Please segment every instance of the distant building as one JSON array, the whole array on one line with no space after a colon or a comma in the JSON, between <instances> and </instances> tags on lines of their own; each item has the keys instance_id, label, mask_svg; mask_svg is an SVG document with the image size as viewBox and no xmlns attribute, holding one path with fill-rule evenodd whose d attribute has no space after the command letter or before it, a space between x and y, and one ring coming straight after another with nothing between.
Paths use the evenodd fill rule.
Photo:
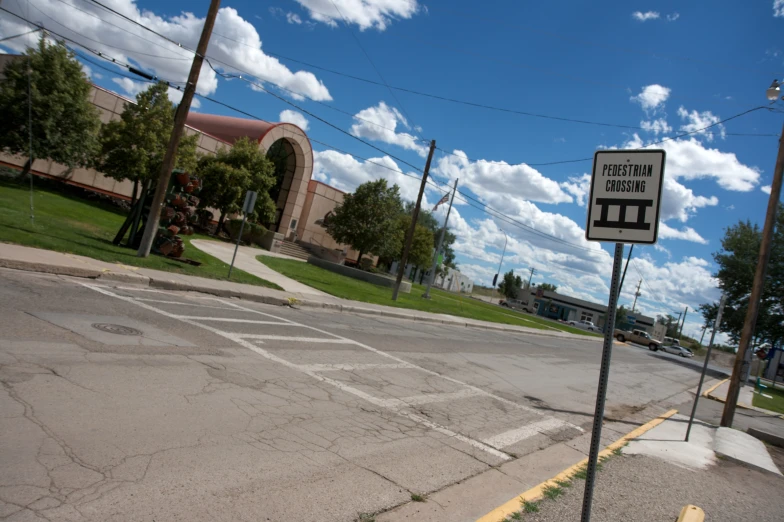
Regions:
<instances>
[{"instance_id":1,"label":"distant building","mask_svg":"<svg viewBox=\"0 0 784 522\"><path fill-rule=\"evenodd\" d=\"M521 300L525 300L526 292L530 293L529 298L536 314L550 319L566 321L590 321L602 328L606 322L607 305L600 304L548 291L543 291L532 285L529 289L522 289ZM638 313L628 312L627 322L618 326L623 329L641 329L653 334L654 330L655 319Z\"/></svg>"},{"instance_id":2,"label":"distant building","mask_svg":"<svg viewBox=\"0 0 784 522\"><path fill-rule=\"evenodd\" d=\"M456 292L471 293L473 289L473 282L469 277L454 269L447 267L445 273L438 276L434 279L434 286L441 288L448 291Z\"/></svg>"}]
</instances>

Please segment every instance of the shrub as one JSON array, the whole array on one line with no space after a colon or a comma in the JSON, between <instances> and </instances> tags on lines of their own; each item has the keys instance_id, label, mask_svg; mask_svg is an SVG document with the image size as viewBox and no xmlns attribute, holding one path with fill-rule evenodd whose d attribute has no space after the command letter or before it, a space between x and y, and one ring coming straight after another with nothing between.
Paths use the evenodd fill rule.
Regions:
<instances>
[{"instance_id":1,"label":"shrub","mask_svg":"<svg viewBox=\"0 0 784 522\"><path fill-rule=\"evenodd\" d=\"M243 231L241 240L243 243L250 244L260 245L263 238L267 232L266 228L256 223L246 222ZM242 219L232 219L226 223L225 227L229 233L232 240L236 241L240 229L242 225Z\"/></svg>"}]
</instances>

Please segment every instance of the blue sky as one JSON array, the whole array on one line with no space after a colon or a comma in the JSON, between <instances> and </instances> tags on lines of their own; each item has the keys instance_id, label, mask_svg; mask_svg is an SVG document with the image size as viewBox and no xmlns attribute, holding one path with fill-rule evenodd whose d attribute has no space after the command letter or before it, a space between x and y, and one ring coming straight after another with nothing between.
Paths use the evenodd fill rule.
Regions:
<instances>
[{"instance_id":1,"label":"blue sky","mask_svg":"<svg viewBox=\"0 0 784 522\"><path fill-rule=\"evenodd\" d=\"M539 166L535 164L591 157L596 148L641 146L705 126L766 103L765 91L772 79L784 77L784 0L692 2L661 1L601 2L555 1L551 2L374 0L274 0L270 2L224 1L208 53L222 72L242 71L276 94L388 152L395 160L238 79L226 80L203 68L198 91L268 120L287 119L300 124L312 138L374 162L368 163L314 142L316 178L348 191L367 180L385 177L400 184L404 196L414 198L419 181L395 172L419 174L400 160L423 168L427 140L436 139L438 147L431 174L444 185L459 177L462 191L531 228L520 228L458 201L449 224L457 234L458 265L479 284L488 284L496 271L505 234L510 238L503 270L537 268L534 282L553 282L566 293L602 302L607 300L611 245L584 241L585 195L591 161ZM762 222L777 146L777 137L736 134L779 134L783 114L760 109L710 130L663 144L668 153L659 245L636 248L621 301L629 304L636 281L644 277L639 308L649 314L666 313L718 299L711 253L719 249L724 227L743 219ZM85 0L4 0L3 7L109 55L168 80L184 81L189 67L189 54ZM107 5L189 47L195 47L208 2L104 0ZM642 128L621 128L530 117L441 101L351 79L282 58L277 55L379 82L460 100L551 116ZM147 85L115 74L129 71L107 64L109 71L86 64L94 82L132 97ZM24 32L24 23L0 12L0 38ZM202 99L194 110L231 115L238 114ZM23 37L5 43L7 52L17 52L33 40ZM702 321L691 312L685 330L692 334ZM432 187L425 195L430 207L442 194ZM560 238L556 242L530 229Z\"/></svg>"}]
</instances>

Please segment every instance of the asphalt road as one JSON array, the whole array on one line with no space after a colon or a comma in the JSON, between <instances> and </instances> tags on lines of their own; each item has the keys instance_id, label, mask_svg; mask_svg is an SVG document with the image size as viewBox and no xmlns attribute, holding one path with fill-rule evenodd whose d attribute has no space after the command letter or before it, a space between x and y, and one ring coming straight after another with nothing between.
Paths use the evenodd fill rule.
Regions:
<instances>
[{"instance_id":1,"label":"asphalt road","mask_svg":"<svg viewBox=\"0 0 784 522\"><path fill-rule=\"evenodd\" d=\"M282 308L199 295L0 270L0 506L0 516L10 520L179 521L253 520L346 521L409 501L412 493L425 494L561 441L587 451L602 344L592 339L566 339L463 328L320 311ZM633 417L646 406L684 402L684 391L696 385L698 372L633 347L618 345L614 350L606 415L615 429L626 432L642 420Z\"/></svg>"}]
</instances>

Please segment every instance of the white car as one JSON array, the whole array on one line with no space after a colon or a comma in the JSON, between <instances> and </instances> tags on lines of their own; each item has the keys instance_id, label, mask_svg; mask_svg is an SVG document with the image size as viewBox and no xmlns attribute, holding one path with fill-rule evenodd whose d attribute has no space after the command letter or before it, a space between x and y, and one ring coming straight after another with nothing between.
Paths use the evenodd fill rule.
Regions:
<instances>
[{"instance_id":1,"label":"white car","mask_svg":"<svg viewBox=\"0 0 784 522\"><path fill-rule=\"evenodd\" d=\"M665 336L665 342L658 348L661 350L671 354L678 355L682 357L692 357L695 355L691 351L684 347L680 346L678 339L672 339Z\"/></svg>"},{"instance_id":2,"label":"white car","mask_svg":"<svg viewBox=\"0 0 784 522\"><path fill-rule=\"evenodd\" d=\"M590 331L594 331L599 332L600 328L595 325L590 321L585 320L577 321L568 321L568 325L572 326L585 329Z\"/></svg>"}]
</instances>

